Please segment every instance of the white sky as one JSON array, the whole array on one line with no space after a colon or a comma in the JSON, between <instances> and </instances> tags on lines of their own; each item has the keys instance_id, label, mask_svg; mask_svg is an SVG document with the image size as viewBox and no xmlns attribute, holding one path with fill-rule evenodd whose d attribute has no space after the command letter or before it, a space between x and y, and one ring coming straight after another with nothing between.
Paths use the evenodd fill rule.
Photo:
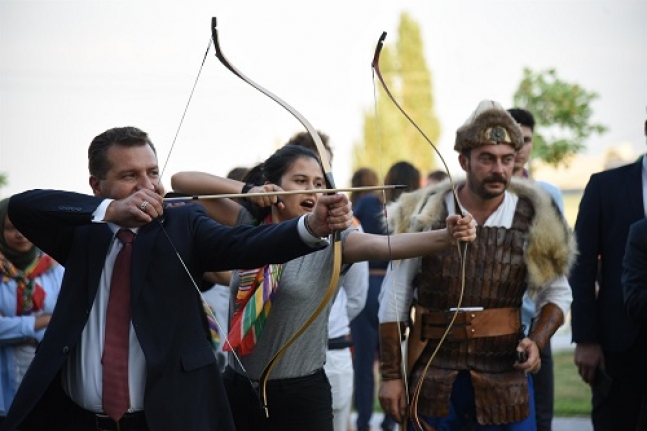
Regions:
<instances>
[{"instance_id":1,"label":"white sky","mask_svg":"<svg viewBox=\"0 0 647 431\"><path fill-rule=\"evenodd\" d=\"M645 152L644 124L647 104L647 1L613 0L584 1L570 0L488 0L414 1L407 0L249 1L12 1L0 0L0 171L8 175L9 185L0 191L2 197L30 188L54 188L89 192L86 149L93 137L111 127L133 125L148 131L157 147L161 166L168 153L210 37L210 18L217 15L222 48L231 62L245 74L295 107L316 127L330 135L335 153L334 173L338 185L346 185L350 176L350 150L361 134L362 112L373 107L373 88L370 66L374 47L382 31L390 32L386 42L394 42L400 11L407 10L422 27L427 62L432 72L436 110L444 130L438 144L454 170L458 169L452 148L455 131L481 100L489 97L509 107L524 66L537 70L555 67L562 79L578 83L601 96L594 104L595 120L610 126L607 134L589 140L588 153L599 152L628 141L637 153ZM167 187L172 173L182 170L202 170L224 175L231 167L259 163L302 127L285 110L235 77L217 62L211 50L164 177ZM374 167L384 173L388 167Z\"/></svg>"}]
</instances>

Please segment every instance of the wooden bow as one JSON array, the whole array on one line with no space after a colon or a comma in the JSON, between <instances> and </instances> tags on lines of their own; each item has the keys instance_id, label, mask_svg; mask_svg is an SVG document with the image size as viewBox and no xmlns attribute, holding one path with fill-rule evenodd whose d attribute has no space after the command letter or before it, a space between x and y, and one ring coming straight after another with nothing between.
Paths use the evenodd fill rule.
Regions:
<instances>
[{"instance_id":1,"label":"wooden bow","mask_svg":"<svg viewBox=\"0 0 647 431\"><path fill-rule=\"evenodd\" d=\"M331 280L324 296L310 317L274 355L262 373L259 382L260 387L261 403L266 415L270 416L267 404L267 382L271 373L278 361L292 344L297 340L320 315L334 295L338 283L341 268L342 254L340 236L340 232L335 232L332 236L334 257ZM236 76L280 105L297 119L305 128L315 143L324 172L325 181L327 189L334 189L335 187L328 154L318 133L306 118L287 103L271 92L254 82L233 66L224 55L219 43L216 18L213 17L211 24L212 37L215 49L216 56L222 64Z\"/></svg>"},{"instance_id":2,"label":"wooden bow","mask_svg":"<svg viewBox=\"0 0 647 431\"><path fill-rule=\"evenodd\" d=\"M423 426L417 414L417 407L424 378L430 367L432 362L451 329L459 311L462 303L465 285L465 271L467 243L463 241L463 245L461 248L461 242L457 240L457 247L461 261L461 289L457 306L455 311L443 335L439 341L430 358L426 364L413 392L411 400L407 400L409 404L409 414L416 429L423 431ZM379 59L387 33L383 32L376 46L374 57L372 63L372 69L380 82L385 92L398 109L405 117L418 131L431 146L440 159L448 176L450 183L454 201L455 213L458 215L462 215L455 185L447 164L444 158L435 145L424 132L406 112L397 101L391 92L382 76L379 66ZM404 368L403 372L405 385L407 385L406 378L410 370L406 370L406 365L402 362ZM404 425L406 430L406 422Z\"/></svg>"}]
</instances>

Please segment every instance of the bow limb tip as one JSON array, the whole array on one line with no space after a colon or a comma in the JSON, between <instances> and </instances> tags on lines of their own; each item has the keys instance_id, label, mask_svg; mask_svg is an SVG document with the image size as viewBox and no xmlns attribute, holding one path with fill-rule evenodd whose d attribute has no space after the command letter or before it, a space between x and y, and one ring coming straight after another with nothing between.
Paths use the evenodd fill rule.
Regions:
<instances>
[{"instance_id":1,"label":"bow limb tip","mask_svg":"<svg viewBox=\"0 0 647 431\"><path fill-rule=\"evenodd\" d=\"M214 48L216 53L216 57L220 59L222 55L222 51L220 47L218 34L217 23L217 19L216 17L212 17L211 24L211 29L212 39L214 44ZM226 60L224 62L228 63Z\"/></svg>"},{"instance_id":2,"label":"bow limb tip","mask_svg":"<svg viewBox=\"0 0 647 431\"><path fill-rule=\"evenodd\" d=\"M219 52L220 50L218 38L217 19L216 17L212 17L211 22L211 26L212 38L215 46L216 52Z\"/></svg>"},{"instance_id":3,"label":"bow limb tip","mask_svg":"<svg viewBox=\"0 0 647 431\"><path fill-rule=\"evenodd\" d=\"M379 58L381 51L383 47L384 41L387 35L387 33L385 30L380 37L376 46L374 56L372 63L372 67L377 67L375 66L379 64Z\"/></svg>"}]
</instances>

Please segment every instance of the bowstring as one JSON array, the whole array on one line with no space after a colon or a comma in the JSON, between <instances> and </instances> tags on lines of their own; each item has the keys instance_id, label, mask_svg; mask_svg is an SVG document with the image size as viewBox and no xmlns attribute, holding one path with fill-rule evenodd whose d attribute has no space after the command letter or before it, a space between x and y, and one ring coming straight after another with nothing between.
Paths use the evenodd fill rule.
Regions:
<instances>
[{"instance_id":1,"label":"bowstring","mask_svg":"<svg viewBox=\"0 0 647 431\"><path fill-rule=\"evenodd\" d=\"M184 121L197 86L209 52L213 41L210 35L209 41L188 98L187 102L183 111L170 148L159 176L158 177L158 184L161 184L162 179L174 148ZM168 241L182 266L203 303L209 305L196 281L190 272L184 260L181 256L177 248L164 227L159 217L157 220ZM233 356L236 362L240 367L252 387L254 386L240 358L231 344L227 334L223 334L222 343L228 345ZM220 330L223 326L217 318L211 306L202 307L216 323Z\"/></svg>"},{"instance_id":2,"label":"bowstring","mask_svg":"<svg viewBox=\"0 0 647 431\"><path fill-rule=\"evenodd\" d=\"M193 85L188 99L184 109L170 148L164 164L159 176L160 183L170 159L171 154L174 148L178 138L180 131L189 108L191 102L200 77L212 43L212 40L210 36L208 45L204 55L196 77Z\"/></svg>"},{"instance_id":3,"label":"bowstring","mask_svg":"<svg viewBox=\"0 0 647 431\"><path fill-rule=\"evenodd\" d=\"M382 175L382 181L384 186L384 170L382 152L382 144L378 105L377 88L375 81L375 69L371 65L375 116L376 135L378 146L380 168ZM392 248L391 249L390 227L388 221L388 217L386 193L385 189L382 189L382 205L385 218L388 252L390 258L388 264L390 273L393 269ZM405 392L405 397L407 404L409 404L408 373L406 368L406 364L404 348L405 344L400 341L401 365L401 369L403 377L403 381ZM394 300L394 306L396 310L396 321L399 333L401 324L398 312L399 308L398 302L398 298L393 285L393 276L390 277L391 286L391 290Z\"/></svg>"}]
</instances>

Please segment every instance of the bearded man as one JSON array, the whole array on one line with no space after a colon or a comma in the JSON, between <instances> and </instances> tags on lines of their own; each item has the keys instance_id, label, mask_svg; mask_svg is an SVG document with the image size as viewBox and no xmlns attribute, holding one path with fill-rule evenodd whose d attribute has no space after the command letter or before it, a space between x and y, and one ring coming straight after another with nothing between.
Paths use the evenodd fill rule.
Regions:
<instances>
[{"instance_id":1,"label":"bearded man","mask_svg":"<svg viewBox=\"0 0 647 431\"><path fill-rule=\"evenodd\" d=\"M513 179L515 154L523 145L523 136L519 126L497 102L484 101L457 131L455 145L466 180L457 185L459 211L471 213L478 224L476 241L467 247L464 287L461 272L461 256L458 246L434 255L394 263L384 282L379 314L380 328L382 382L378 396L385 412L400 421L408 414L426 429L479 429L488 425L503 430L535 430L535 419L532 383L527 374L538 371L541 365L540 352L564 320L572 299L567 274L576 252L575 240L560 212L542 188L526 181ZM395 232L418 231L441 228L448 214L455 212L455 201L447 181L405 195L388 210ZM522 299L526 290L536 300L537 315L527 338L520 320ZM400 344L412 306L415 310L412 328L408 337L407 380L402 375ZM420 382L419 396L413 406L408 406L406 382L411 396ZM452 318L453 323L445 339L441 341Z\"/></svg>"}]
</instances>

